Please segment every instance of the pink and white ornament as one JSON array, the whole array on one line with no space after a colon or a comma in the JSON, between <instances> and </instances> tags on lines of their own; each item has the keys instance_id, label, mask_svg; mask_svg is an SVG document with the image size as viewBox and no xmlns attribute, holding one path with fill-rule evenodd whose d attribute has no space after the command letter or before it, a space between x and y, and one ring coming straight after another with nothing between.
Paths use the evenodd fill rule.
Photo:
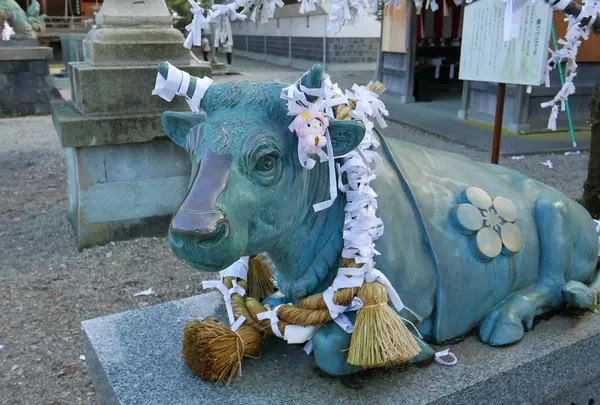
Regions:
<instances>
[{"instance_id":1,"label":"pink and white ornament","mask_svg":"<svg viewBox=\"0 0 600 405\"><path fill-rule=\"evenodd\" d=\"M306 154L311 155L319 154L322 148L326 146L326 135L328 124L329 126L328 120L322 113L318 112L316 113L306 112L297 116L294 121L294 126L295 132L299 139L299 146Z\"/></svg>"}]
</instances>

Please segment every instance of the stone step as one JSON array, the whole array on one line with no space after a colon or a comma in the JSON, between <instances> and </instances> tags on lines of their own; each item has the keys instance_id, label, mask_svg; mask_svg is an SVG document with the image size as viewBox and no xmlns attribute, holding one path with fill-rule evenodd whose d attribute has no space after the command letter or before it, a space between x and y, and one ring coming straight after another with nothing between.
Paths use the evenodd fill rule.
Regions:
<instances>
[{"instance_id":1,"label":"stone step","mask_svg":"<svg viewBox=\"0 0 600 405\"><path fill-rule=\"evenodd\" d=\"M597 361L600 355L600 323L596 314L588 314L577 320L559 316L540 321L518 344L503 348L493 348L482 343L474 335L457 344L443 346L438 349L449 348L459 359L455 367L445 367L435 363L425 366L407 366L392 370L379 370L364 378L364 389L354 390L342 385L338 379L323 379L314 371L312 357L303 353L301 345L287 345L281 341L270 341L264 345L260 360L244 360L242 378L226 388L202 381L188 371L182 360L181 345L183 323L179 318L212 316L221 319L226 318L219 293L212 292L177 301L94 319L83 322L86 361L90 375L103 404L144 405L224 404L323 405L341 404L470 405L500 404L587 405L600 400L600 387L597 382L600 372Z\"/></svg>"}]
</instances>

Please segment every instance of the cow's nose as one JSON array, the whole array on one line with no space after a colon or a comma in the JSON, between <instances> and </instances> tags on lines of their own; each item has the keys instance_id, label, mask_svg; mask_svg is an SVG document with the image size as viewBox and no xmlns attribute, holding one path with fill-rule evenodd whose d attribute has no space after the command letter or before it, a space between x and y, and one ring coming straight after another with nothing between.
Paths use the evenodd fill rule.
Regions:
<instances>
[{"instance_id":1,"label":"cow's nose","mask_svg":"<svg viewBox=\"0 0 600 405\"><path fill-rule=\"evenodd\" d=\"M171 221L170 230L173 235L178 236L189 236L204 240L212 240L218 237L221 238L228 236L228 223L222 211L218 210L190 210L180 209L174 216Z\"/></svg>"}]
</instances>

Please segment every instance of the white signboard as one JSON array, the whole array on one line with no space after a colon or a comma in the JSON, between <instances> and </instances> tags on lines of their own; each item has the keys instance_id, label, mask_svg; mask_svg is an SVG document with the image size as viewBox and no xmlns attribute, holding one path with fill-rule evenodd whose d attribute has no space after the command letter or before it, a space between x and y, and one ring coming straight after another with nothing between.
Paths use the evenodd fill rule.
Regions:
<instances>
[{"instance_id":1,"label":"white signboard","mask_svg":"<svg viewBox=\"0 0 600 405\"><path fill-rule=\"evenodd\" d=\"M543 82L548 56L548 46L550 37L552 18L552 11L548 5L542 2L529 3L523 6L520 15L519 34L518 38L507 42L503 41L504 25L504 17L506 4L501 0L478 0L465 7L461 46L460 68L459 79L463 80L528 85L539 85Z\"/></svg>"}]
</instances>

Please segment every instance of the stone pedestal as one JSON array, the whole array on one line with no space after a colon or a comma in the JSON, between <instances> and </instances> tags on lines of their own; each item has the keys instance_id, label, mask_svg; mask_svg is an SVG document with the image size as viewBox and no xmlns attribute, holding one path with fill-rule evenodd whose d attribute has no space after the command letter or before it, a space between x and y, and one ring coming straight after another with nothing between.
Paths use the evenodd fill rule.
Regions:
<instances>
[{"instance_id":1,"label":"stone pedestal","mask_svg":"<svg viewBox=\"0 0 600 405\"><path fill-rule=\"evenodd\" d=\"M7 41L0 43L0 117L8 117L49 114L51 112L50 103L52 99L61 99L60 94L55 87L49 72L48 60L52 58L52 48L37 46L36 41Z\"/></svg>"},{"instance_id":2,"label":"stone pedestal","mask_svg":"<svg viewBox=\"0 0 600 405\"><path fill-rule=\"evenodd\" d=\"M155 83L158 63L167 60L179 68L199 77L212 75L210 66L197 63L183 46L184 36L171 26L171 16L162 0L106 0L96 18L97 27L89 32L82 43L83 61L68 63L68 70L72 93L71 101L53 103L53 121L67 156L69 200L69 216L77 235L77 244L80 249L118 239L166 233L169 218L183 198L190 170L189 159L184 152L167 141L160 121L162 113L167 110L190 111L183 99L177 98L170 104L151 94Z\"/></svg>"},{"instance_id":3,"label":"stone pedestal","mask_svg":"<svg viewBox=\"0 0 600 405\"><path fill-rule=\"evenodd\" d=\"M444 346L438 349L448 348L458 357L458 364L452 368L434 363L422 366L412 365L392 370L379 370L364 378L364 389L355 390L342 385L338 379L320 377L313 369L313 357L302 352L302 345L288 345L281 340L269 339L263 346L260 360L244 359L242 378L225 387L202 381L187 370L181 355L181 342L184 323L180 318L213 316L222 320L227 318L218 292L213 292L185 299L104 317L83 322L85 355L89 373L102 404L137 405L243 404L304 405L360 404L449 405L586 405L600 402L598 357L600 353L600 326L598 315L590 313L577 320L556 315L549 320L542 320L517 344L502 348L486 346L473 336L457 344Z\"/></svg>"},{"instance_id":4,"label":"stone pedestal","mask_svg":"<svg viewBox=\"0 0 600 405\"><path fill-rule=\"evenodd\" d=\"M83 48L82 44L87 34L83 33L70 33L66 34L61 34L60 36L61 48L66 71L68 72L68 66L69 62L76 62L83 61Z\"/></svg>"}]
</instances>

